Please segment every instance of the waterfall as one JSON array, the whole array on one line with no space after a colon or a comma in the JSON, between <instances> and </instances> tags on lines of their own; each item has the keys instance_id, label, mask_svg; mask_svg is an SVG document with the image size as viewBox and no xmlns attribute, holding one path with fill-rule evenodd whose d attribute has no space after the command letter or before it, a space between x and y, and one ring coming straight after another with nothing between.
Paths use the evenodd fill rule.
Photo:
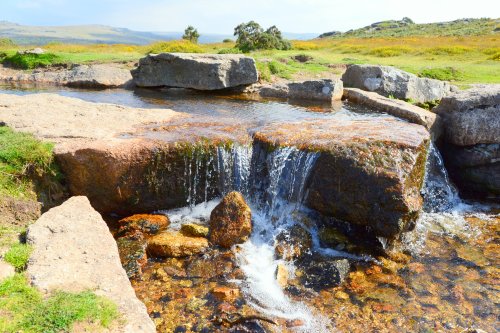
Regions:
<instances>
[{"instance_id":1,"label":"waterfall","mask_svg":"<svg viewBox=\"0 0 500 333\"><path fill-rule=\"evenodd\" d=\"M458 191L450 180L442 157L440 153L433 143L431 143L428 155L426 167L426 172L424 180L424 185L422 191L422 195L424 199L424 212L434 213L449 211L460 205L462 201L459 196Z\"/></svg>"}]
</instances>

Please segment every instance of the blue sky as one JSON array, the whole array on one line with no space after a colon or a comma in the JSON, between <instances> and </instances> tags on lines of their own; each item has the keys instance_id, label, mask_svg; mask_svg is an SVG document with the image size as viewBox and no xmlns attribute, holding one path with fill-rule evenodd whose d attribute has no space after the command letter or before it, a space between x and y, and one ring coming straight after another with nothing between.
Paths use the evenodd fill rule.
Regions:
<instances>
[{"instance_id":1,"label":"blue sky","mask_svg":"<svg viewBox=\"0 0 500 333\"><path fill-rule=\"evenodd\" d=\"M277 25L281 30L289 32L322 32L334 30L342 31L367 25L376 21L401 18L407 16L419 23L444 21L467 17L500 17L500 0L482 0L469 1L461 0L414 0L410 1L394 0L215 0L47 0L0 0L0 19L28 25L44 25L101 24L127 28L144 31L180 31L190 24L196 26L201 32L231 34L233 29L237 24L251 20L256 20L264 26Z\"/></svg>"}]
</instances>

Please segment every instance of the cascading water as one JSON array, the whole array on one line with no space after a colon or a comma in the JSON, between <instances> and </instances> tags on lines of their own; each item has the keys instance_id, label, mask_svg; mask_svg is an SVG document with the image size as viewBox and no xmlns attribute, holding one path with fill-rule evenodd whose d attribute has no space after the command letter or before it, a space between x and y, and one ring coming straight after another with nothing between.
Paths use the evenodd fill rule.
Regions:
<instances>
[{"instance_id":1,"label":"cascading water","mask_svg":"<svg viewBox=\"0 0 500 333\"><path fill-rule=\"evenodd\" d=\"M235 256L247 279L239 282L248 302L261 312L279 318L300 320L303 324L297 331L312 332L329 332L327 321L316 315L304 304L292 301L284 292L276 279L276 271L278 264L286 264L290 272L294 271L293 263L275 259L274 246L275 239L283 230L301 222L295 217L303 208L301 203L305 196L308 176L318 157L317 153L305 152L293 147L280 148L270 152L265 147L233 145L229 147L218 147L214 157L196 153L185 160L185 170L188 207L167 212L175 230L183 223L195 221L208 221L210 212L218 202L210 199L209 193L215 192L210 188L215 185L220 196L237 190L243 194L252 209L253 229L250 239L245 243L235 248ZM313 244L319 247L316 231L306 227L314 237ZM200 189L204 190L204 196L199 195ZM340 255L335 251L329 255Z\"/></svg>"},{"instance_id":2,"label":"cascading water","mask_svg":"<svg viewBox=\"0 0 500 333\"><path fill-rule=\"evenodd\" d=\"M441 234L448 234L462 238L466 238L476 236L479 231L471 228L464 217L471 216L479 217L486 220L490 218L485 212L490 210L491 206L484 205L477 203L468 203L461 199L457 189L451 181L444 165L443 159L438 149L431 143L427 160L425 180L422 191L422 195L424 199L424 208L416 225L416 230L412 233L403 234L403 240L407 248L414 253L420 252L424 247L427 232L431 232Z\"/></svg>"}]
</instances>

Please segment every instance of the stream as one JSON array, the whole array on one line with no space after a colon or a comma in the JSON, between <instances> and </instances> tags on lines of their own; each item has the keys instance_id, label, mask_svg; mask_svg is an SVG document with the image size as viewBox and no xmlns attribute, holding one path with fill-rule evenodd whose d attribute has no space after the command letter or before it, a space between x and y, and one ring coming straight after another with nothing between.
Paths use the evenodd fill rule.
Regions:
<instances>
[{"instance_id":1,"label":"stream","mask_svg":"<svg viewBox=\"0 0 500 333\"><path fill-rule=\"evenodd\" d=\"M324 227L320 217L303 206L302 202L307 192L308 178L318 156L292 148L280 148L268 153L261 147L233 146L218 149L216 158L207 161L195 155L186 163L185 186L189 194L184 208L158 212L170 216L170 229L178 230L183 223L207 224L212 210L221 199L210 200L207 194L210 180L217 175L219 193L241 192L252 210L253 231L248 241L227 251L214 249L199 257L156 259L149 260L143 270L142 279L132 280L134 288L161 332L432 332L465 332L477 328L492 332L499 330L500 248L499 243L500 207L462 200L448 176L439 151L432 145L429 153L423 195L424 209L414 230L405 234L400 245L387 255L356 249L342 233ZM285 101L243 99L238 96L222 96L175 90L81 90L56 87L25 87L1 85L0 93L26 94L48 92L95 102L112 103L144 108L166 108L201 116L229 118L260 123L275 123L322 117L351 118L392 117L347 104L336 106L292 105ZM284 238L295 247L292 230L303 230L311 237L305 261L275 255L277 243ZM250 320L231 327L219 327L214 318L222 313L239 313L271 319L274 323L258 320ZM218 286L241 289L241 297L231 301L220 301L211 296L211 290ZM333 273L340 272L347 262L350 269L341 285L325 282L334 279ZM316 276L304 276L305 272L316 272L311 266L311 262L318 267L337 267ZM281 284L276 274L286 271L287 281ZM376 245L382 252L386 244L383 238ZM205 193L195 193L198 188L205 188ZM211 170L202 176L199 170Z\"/></svg>"}]
</instances>

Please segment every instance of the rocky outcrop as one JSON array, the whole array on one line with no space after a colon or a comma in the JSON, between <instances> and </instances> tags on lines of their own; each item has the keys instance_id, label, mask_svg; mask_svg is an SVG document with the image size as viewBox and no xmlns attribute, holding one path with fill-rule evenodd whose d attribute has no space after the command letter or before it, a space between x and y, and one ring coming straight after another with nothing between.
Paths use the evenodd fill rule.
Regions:
<instances>
[{"instance_id":1,"label":"rocky outcrop","mask_svg":"<svg viewBox=\"0 0 500 333\"><path fill-rule=\"evenodd\" d=\"M350 65L342 77L345 86L375 92L387 97L391 96L400 99L407 100L411 100L422 103L441 99L453 90L449 83L437 80L417 77L416 75L388 66L366 65Z\"/></svg>"},{"instance_id":2,"label":"rocky outcrop","mask_svg":"<svg viewBox=\"0 0 500 333\"><path fill-rule=\"evenodd\" d=\"M37 69L31 72L12 70L13 69L0 68L0 81L15 83L46 84L50 84L86 88L105 88L128 87L132 85L132 77L129 70L115 65L97 64L91 65L77 65L69 69L62 69L58 70L50 69Z\"/></svg>"},{"instance_id":3,"label":"rocky outcrop","mask_svg":"<svg viewBox=\"0 0 500 333\"><path fill-rule=\"evenodd\" d=\"M221 147L233 144L249 145L253 139L254 152L259 151L258 146L264 146L264 155L278 147L293 146L300 150L320 153L311 174L305 203L324 215L371 228L371 234L393 238L403 231L411 228L422 205L422 199L419 192L422 183L429 135L425 127L386 117L373 117L346 119L327 119L283 122L280 126L269 124L255 128L254 124L216 119L194 118L168 110L135 109L105 104L96 104L58 96L45 94L25 97L2 95L0 102L0 115L8 125L16 129L31 132L41 138L56 142L56 156L73 195L86 195L97 210L104 213L117 213L124 216L142 212L183 207L189 198L191 203L221 196L219 173L215 162ZM52 125L63 122L64 126Z\"/></svg>"},{"instance_id":4,"label":"rocky outcrop","mask_svg":"<svg viewBox=\"0 0 500 333\"><path fill-rule=\"evenodd\" d=\"M343 89L343 85L341 80L330 80L326 79L324 80L313 80L289 82L285 84L265 85L258 88L259 95L263 97L285 98L294 100L310 100L315 101L330 102L342 99Z\"/></svg>"},{"instance_id":5,"label":"rocky outcrop","mask_svg":"<svg viewBox=\"0 0 500 333\"><path fill-rule=\"evenodd\" d=\"M91 290L98 294L108 298L116 303L125 321L124 327L117 328L115 332L155 332L155 327L148 315L145 306L136 297L134 291L120 262L117 246L106 224L85 197L72 197L60 206L52 209L45 213L32 225L28 228L27 237L27 242L33 246L33 252L30 258L27 269L27 276L33 285L44 292L50 292L61 290L72 292Z\"/></svg>"},{"instance_id":6,"label":"rocky outcrop","mask_svg":"<svg viewBox=\"0 0 500 333\"><path fill-rule=\"evenodd\" d=\"M186 236L179 232L174 232L168 231L152 237L148 241L147 251L151 256L162 257L185 257L204 252L208 247L208 242L206 238L202 237L192 237Z\"/></svg>"},{"instance_id":7,"label":"rocky outcrop","mask_svg":"<svg viewBox=\"0 0 500 333\"><path fill-rule=\"evenodd\" d=\"M273 126L264 127L255 134L255 139L263 144L265 150L271 150L275 147L292 146L319 154L311 173L305 204L326 216L331 216L353 224L369 226L372 235L394 238L404 231L412 228L422 207L423 202L420 192L424 177L426 158L430 139L429 134L423 126L390 119L375 118L368 120L354 120L342 122L315 120L284 124L279 127Z\"/></svg>"},{"instance_id":8,"label":"rocky outcrop","mask_svg":"<svg viewBox=\"0 0 500 333\"><path fill-rule=\"evenodd\" d=\"M443 133L441 149L448 170L452 179L458 186L463 195L482 198L499 199L500 197L500 85L486 85L455 93L443 99L439 105L433 110L443 119Z\"/></svg>"},{"instance_id":9,"label":"rocky outcrop","mask_svg":"<svg viewBox=\"0 0 500 333\"><path fill-rule=\"evenodd\" d=\"M211 243L227 248L229 248L233 245L242 243L246 241L250 235L252 230L251 215L251 210L246 203L241 193L237 192L231 192L225 196L221 202L217 205L211 213L209 231L209 238Z\"/></svg>"},{"instance_id":10,"label":"rocky outcrop","mask_svg":"<svg viewBox=\"0 0 500 333\"><path fill-rule=\"evenodd\" d=\"M385 97L373 92L368 92L354 88L345 88L343 98L351 102L369 107L381 112L385 112L399 118L404 119L410 122L424 126L433 134L433 137L438 137L441 132L441 125L439 117L434 113L401 100L392 99Z\"/></svg>"},{"instance_id":11,"label":"rocky outcrop","mask_svg":"<svg viewBox=\"0 0 500 333\"><path fill-rule=\"evenodd\" d=\"M141 87L158 87L165 86L169 87L190 88L200 90L217 90L252 84L258 81L258 75L254 59L243 55L222 55L200 54L166 53L154 55L149 55L140 60L138 68L132 71L135 84Z\"/></svg>"}]
</instances>

